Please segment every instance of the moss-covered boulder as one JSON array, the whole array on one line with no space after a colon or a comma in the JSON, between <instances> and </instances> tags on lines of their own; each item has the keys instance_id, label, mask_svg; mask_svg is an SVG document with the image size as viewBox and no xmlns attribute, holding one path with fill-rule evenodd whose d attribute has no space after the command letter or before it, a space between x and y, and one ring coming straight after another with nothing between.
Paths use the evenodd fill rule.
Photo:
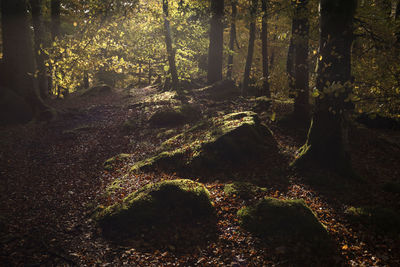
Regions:
<instances>
[{"instance_id":1,"label":"moss-covered boulder","mask_svg":"<svg viewBox=\"0 0 400 267\"><path fill-rule=\"evenodd\" d=\"M370 227L374 230L381 233L390 234L396 234L400 233L400 214L392 209L387 207L371 206L367 206L363 207L349 207L345 212L351 221L352 220L356 222L364 224Z\"/></svg>"},{"instance_id":2,"label":"moss-covered boulder","mask_svg":"<svg viewBox=\"0 0 400 267\"><path fill-rule=\"evenodd\" d=\"M139 233L144 229L149 227L155 229L165 229L167 234L169 225L206 221L214 216L213 207L210 200L208 191L203 184L185 179L176 179L147 185L126 197L121 203L117 203L111 206L101 209L95 213L95 218L98 222L106 236L113 237L130 237Z\"/></svg>"},{"instance_id":3,"label":"moss-covered boulder","mask_svg":"<svg viewBox=\"0 0 400 267\"><path fill-rule=\"evenodd\" d=\"M105 170L112 170L115 166L116 164L121 163L121 162L130 158L131 158L132 155L130 154L120 153L122 154L119 154L106 160L103 164L103 166Z\"/></svg>"},{"instance_id":4,"label":"moss-covered boulder","mask_svg":"<svg viewBox=\"0 0 400 267\"><path fill-rule=\"evenodd\" d=\"M82 91L81 91L80 95L83 96L87 97L96 96L109 93L112 91L111 87L105 84L101 84L101 85L94 86L90 88L86 89Z\"/></svg>"},{"instance_id":5,"label":"moss-covered boulder","mask_svg":"<svg viewBox=\"0 0 400 267\"><path fill-rule=\"evenodd\" d=\"M218 101L222 100L226 100L234 98L237 98L241 93L239 89L234 82L235 81L229 80L222 80L206 87L199 89L198 89L194 91L196 95L205 98Z\"/></svg>"},{"instance_id":6,"label":"moss-covered boulder","mask_svg":"<svg viewBox=\"0 0 400 267\"><path fill-rule=\"evenodd\" d=\"M187 104L187 105L178 106L173 108L169 108L163 109L157 111L150 117L149 122L152 125L158 127L167 127L180 125L194 121L200 119L201 115L201 111L199 107L195 105L191 105Z\"/></svg>"},{"instance_id":7,"label":"moss-covered boulder","mask_svg":"<svg viewBox=\"0 0 400 267\"><path fill-rule=\"evenodd\" d=\"M251 183L247 182L234 182L232 183L226 184L224 188L224 193L229 196L237 196L244 199L252 198L253 197L258 193L266 190L265 188L261 188Z\"/></svg>"},{"instance_id":8,"label":"moss-covered boulder","mask_svg":"<svg viewBox=\"0 0 400 267\"><path fill-rule=\"evenodd\" d=\"M265 153L276 152L276 144L269 129L260 122L256 114L252 112L239 112L212 118L201 122L190 129L165 141L162 146L163 150L160 154L137 163L132 167L132 171L153 171L155 170L190 173L199 170L222 170L228 163L243 163L247 161L262 158Z\"/></svg>"},{"instance_id":9,"label":"moss-covered boulder","mask_svg":"<svg viewBox=\"0 0 400 267\"><path fill-rule=\"evenodd\" d=\"M303 200L282 200L271 198L267 198L261 200L253 206L245 207L239 210L238 213L239 220L241 227L267 240L278 240L282 241L297 240L306 240L312 242L316 241L317 242L328 240L327 232L325 228L318 220L310 208L305 203Z\"/></svg>"}]
</instances>

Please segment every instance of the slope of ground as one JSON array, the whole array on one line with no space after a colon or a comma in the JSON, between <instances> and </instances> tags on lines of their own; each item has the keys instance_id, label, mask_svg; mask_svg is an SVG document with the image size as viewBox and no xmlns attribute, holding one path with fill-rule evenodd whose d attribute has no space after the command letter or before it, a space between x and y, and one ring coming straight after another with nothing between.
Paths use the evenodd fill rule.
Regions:
<instances>
[{"instance_id":1,"label":"slope of ground","mask_svg":"<svg viewBox=\"0 0 400 267\"><path fill-rule=\"evenodd\" d=\"M115 244L103 238L91 217L96 206L113 204L121 200L128 194L149 183L168 179L185 178L197 179L197 177L177 177L173 174L153 173L130 174L129 170L135 163L156 153L162 143L170 137L189 128L189 124L170 129L154 128L147 123L152 113L163 105L171 105L168 100L157 100L156 90L152 88L135 89L129 93L117 90L110 94L85 98L73 97L64 101L52 100L50 104L64 111L59 120L45 124L30 124L23 126L4 127L0 129L0 266L37 266L41 265L58 266L114 266L125 265L136 266L187 265L212 266L220 265L245 266L285 266L289 265L320 266L345 265L400 266L400 243L399 233L388 235L378 232L370 225L353 221L346 215L348 207L371 206L387 206L399 212L400 196L398 192L387 192L383 190L388 182L397 183L400 176L400 157L399 132L372 130L358 128L351 132L353 163L362 180L353 181L327 173L316 168L301 174L287 168L288 164L295 156L296 150L305 139L306 130L284 127L267 119L276 115L261 114L261 119L271 128L281 153L278 159L265 155L262 160L244 166L235 173L229 173L206 184L217 212L217 227L208 241L189 245L181 240L205 239L190 229L179 229L176 239L169 244L154 248L153 244L164 237L146 234L126 245ZM315 251L304 252L301 243L288 244L283 246L261 240L240 228L236 212L244 206L250 205L265 197L271 197L284 199L299 198L303 199L326 227L336 247L329 256L317 257ZM205 99L196 100L204 117L248 110L252 108L253 102L239 98L225 102L216 102ZM238 196L224 193L224 184L237 180L251 182L266 189L255 192L253 197L243 199ZM110 171L103 170L103 161L119 153L128 153L133 156L122 161ZM290 104L275 101L271 110L279 116L288 111ZM105 189L117 179L124 181L110 194Z\"/></svg>"}]
</instances>

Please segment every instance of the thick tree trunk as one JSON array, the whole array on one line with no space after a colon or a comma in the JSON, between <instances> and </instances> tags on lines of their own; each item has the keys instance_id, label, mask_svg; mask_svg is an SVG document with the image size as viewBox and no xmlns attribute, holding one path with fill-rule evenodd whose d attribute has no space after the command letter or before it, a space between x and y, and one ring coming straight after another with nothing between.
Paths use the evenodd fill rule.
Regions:
<instances>
[{"instance_id":1,"label":"thick tree trunk","mask_svg":"<svg viewBox=\"0 0 400 267\"><path fill-rule=\"evenodd\" d=\"M20 122L25 122L35 117L39 119L50 119L53 115L48 107L45 106L39 94L37 85L34 77L35 67L32 39L30 33L30 27L27 16L27 8L25 0L1 0L2 35L3 45L3 58L5 73L4 85L15 93L15 95L21 98L23 103L29 108L24 116L25 120Z\"/></svg>"},{"instance_id":2,"label":"thick tree trunk","mask_svg":"<svg viewBox=\"0 0 400 267\"><path fill-rule=\"evenodd\" d=\"M269 80L268 49L268 23L267 8L268 0L262 0L262 10L263 14L262 19L262 31L261 35L262 47L262 54L263 74L263 94L267 97L271 97Z\"/></svg>"},{"instance_id":3,"label":"thick tree trunk","mask_svg":"<svg viewBox=\"0 0 400 267\"><path fill-rule=\"evenodd\" d=\"M251 6L250 9L250 16L249 37L248 50L245 68L243 81L242 94L245 95L247 94L249 83L252 63L254 51L255 33L255 24L257 8L257 0L252 0Z\"/></svg>"},{"instance_id":4,"label":"thick tree trunk","mask_svg":"<svg viewBox=\"0 0 400 267\"><path fill-rule=\"evenodd\" d=\"M295 91L294 114L299 120L308 121L310 115L309 92L309 75L308 58L309 26L308 15L309 17L308 6L308 0L301 0L296 2L295 15L293 24L295 27L292 33L293 42L295 47L294 52L294 87Z\"/></svg>"},{"instance_id":5,"label":"thick tree trunk","mask_svg":"<svg viewBox=\"0 0 400 267\"><path fill-rule=\"evenodd\" d=\"M46 55L43 50L45 36L42 19L42 8L43 0L30 0L31 7L32 13L32 21L34 32L34 45L37 67L37 78L39 89L40 94L43 99L47 98L49 96L48 83L48 77L46 67L45 65Z\"/></svg>"},{"instance_id":6,"label":"thick tree trunk","mask_svg":"<svg viewBox=\"0 0 400 267\"><path fill-rule=\"evenodd\" d=\"M289 96L290 98L294 98L295 96L295 80L294 75L295 77L294 68L294 49L293 34L292 34L289 45L288 49L286 65L286 71L288 79L289 92ZM293 25L295 21L293 19L292 22L292 29L296 26L294 25Z\"/></svg>"},{"instance_id":7,"label":"thick tree trunk","mask_svg":"<svg viewBox=\"0 0 400 267\"><path fill-rule=\"evenodd\" d=\"M208 67L207 80L209 84L222 80L223 53L223 27L224 5L224 0L211 0L211 12L212 14L210 22L210 39L208 57Z\"/></svg>"},{"instance_id":8,"label":"thick tree trunk","mask_svg":"<svg viewBox=\"0 0 400 267\"><path fill-rule=\"evenodd\" d=\"M237 7L237 2L236 0L232 0L231 5L232 10L231 17L230 35L229 46L229 52L228 61L227 74L227 79L232 79L233 67L234 47L235 42L236 38L236 27Z\"/></svg>"},{"instance_id":9,"label":"thick tree trunk","mask_svg":"<svg viewBox=\"0 0 400 267\"><path fill-rule=\"evenodd\" d=\"M168 0L163 0L164 25L165 35L165 39L168 57L169 67L169 71L171 75L172 87L174 89L178 89L178 83L179 83L176 66L175 57L175 52L172 46L172 40L170 27L170 23L168 18L169 14L168 7Z\"/></svg>"},{"instance_id":10,"label":"thick tree trunk","mask_svg":"<svg viewBox=\"0 0 400 267\"><path fill-rule=\"evenodd\" d=\"M300 150L300 158L294 163L301 164L310 159L318 162L323 166L340 173L345 174L352 173L348 148L347 130L348 126L347 114L351 106L344 101L348 96L351 89L351 46L353 39L353 17L357 4L357 0L321 0L320 5L320 61L318 65L317 80L316 86L323 96L316 99L316 105L306 144Z\"/></svg>"}]
</instances>

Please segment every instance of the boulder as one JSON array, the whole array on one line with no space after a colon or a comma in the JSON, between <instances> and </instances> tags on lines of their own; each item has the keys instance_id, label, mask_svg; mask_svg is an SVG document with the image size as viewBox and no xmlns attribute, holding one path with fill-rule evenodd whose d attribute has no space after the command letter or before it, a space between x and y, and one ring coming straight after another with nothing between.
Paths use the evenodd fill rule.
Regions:
<instances>
[{"instance_id":1,"label":"boulder","mask_svg":"<svg viewBox=\"0 0 400 267\"><path fill-rule=\"evenodd\" d=\"M224 193L229 196L235 196L239 197L243 199L248 199L253 197L258 193L267 189L265 188L261 188L251 183L247 182L243 182L239 181L241 182L235 182L227 184L224 187Z\"/></svg>"},{"instance_id":2,"label":"boulder","mask_svg":"<svg viewBox=\"0 0 400 267\"><path fill-rule=\"evenodd\" d=\"M269 129L260 122L256 114L252 112L239 112L212 118L200 122L188 130L165 141L162 145L163 150L160 154L137 163L132 167L132 171L152 171L157 170L171 172L177 172L194 173L199 170L223 170L226 164L231 164L244 163L253 160L262 158L265 153L273 152L277 151L276 144Z\"/></svg>"},{"instance_id":3,"label":"boulder","mask_svg":"<svg viewBox=\"0 0 400 267\"><path fill-rule=\"evenodd\" d=\"M32 110L26 101L12 90L4 87L0 87L0 125L12 124L19 123L26 123L33 119L33 112Z\"/></svg>"},{"instance_id":4,"label":"boulder","mask_svg":"<svg viewBox=\"0 0 400 267\"><path fill-rule=\"evenodd\" d=\"M303 200L283 200L271 198L266 198L261 200L253 206L245 207L238 211L239 222L242 227L250 232L259 236L263 239L271 239L283 241L296 240L319 241L327 240L328 235L326 229L318 220L310 208L305 203Z\"/></svg>"},{"instance_id":5,"label":"boulder","mask_svg":"<svg viewBox=\"0 0 400 267\"><path fill-rule=\"evenodd\" d=\"M178 179L176 180L170 180L147 185L135 192L129 195L121 202L105 208L100 208L94 215L96 220L106 236L113 237L132 237L147 228L157 229L163 231L168 235L168 231L167 227L170 225L190 223L191 224L215 217L212 204L209 197L209 193L203 184L185 179Z\"/></svg>"},{"instance_id":6,"label":"boulder","mask_svg":"<svg viewBox=\"0 0 400 267\"><path fill-rule=\"evenodd\" d=\"M241 93L239 89L234 82L235 81L229 80L222 80L211 85L200 89L195 90L194 92L201 97L207 98L213 100L219 101L224 100L228 100L233 98L237 98Z\"/></svg>"},{"instance_id":7,"label":"boulder","mask_svg":"<svg viewBox=\"0 0 400 267\"><path fill-rule=\"evenodd\" d=\"M96 96L109 93L112 91L111 87L107 85L103 84L102 85L98 85L82 91L81 94L81 96L89 97Z\"/></svg>"},{"instance_id":8,"label":"boulder","mask_svg":"<svg viewBox=\"0 0 400 267\"><path fill-rule=\"evenodd\" d=\"M149 122L152 125L158 127L169 127L181 125L194 121L199 119L201 115L201 109L195 105L187 105L179 106L174 108L170 108L164 109L157 111L150 117Z\"/></svg>"}]
</instances>

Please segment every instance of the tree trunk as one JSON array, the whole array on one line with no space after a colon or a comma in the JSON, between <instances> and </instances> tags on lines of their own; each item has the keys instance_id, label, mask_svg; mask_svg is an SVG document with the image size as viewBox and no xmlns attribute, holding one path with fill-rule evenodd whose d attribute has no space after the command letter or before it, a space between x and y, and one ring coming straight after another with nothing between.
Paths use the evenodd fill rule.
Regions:
<instances>
[{"instance_id":1,"label":"tree trunk","mask_svg":"<svg viewBox=\"0 0 400 267\"><path fill-rule=\"evenodd\" d=\"M60 36L61 30L61 17L60 19L61 11L61 0L51 0L51 31L52 39L55 40L55 38Z\"/></svg>"},{"instance_id":2,"label":"tree trunk","mask_svg":"<svg viewBox=\"0 0 400 267\"><path fill-rule=\"evenodd\" d=\"M27 16L27 6L25 0L1 0L1 7L2 30L3 50L3 59L4 69L6 70L4 83L6 87L13 91L16 95L22 99L28 109L24 115L24 120L18 122L26 122L33 118L42 119L51 119L54 115L49 108L45 105L40 97L34 76L35 68L32 39L30 33L30 27Z\"/></svg>"},{"instance_id":3,"label":"tree trunk","mask_svg":"<svg viewBox=\"0 0 400 267\"><path fill-rule=\"evenodd\" d=\"M234 46L236 38L236 27L237 7L237 2L236 0L232 0L231 5L232 10L231 17L230 37L229 44L229 51L228 62L227 75L227 79L232 79L233 66Z\"/></svg>"},{"instance_id":4,"label":"tree trunk","mask_svg":"<svg viewBox=\"0 0 400 267\"><path fill-rule=\"evenodd\" d=\"M289 92L289 96L290 98L294 98L295 96L295 80L294 75L295 77L294 68L294 50L293 33L290 39L290 41L287 55L286 70L286 71L288 79ZM295 25L293 25L295 21L293 19L292 22L292 29L293 29Z\"/></svg>"},{"instance_id":5,"label":"tree trunk","mask_svg":"<svg viewBox=\"0 0 400 267\"><path fill-rule=\"evenodd\" d=\"M262 10L263 14L262 19L262 31L261 35L262 47L262 52L263 74L263 95L264 95L269 98L271 97L269 80L268 51L268 25L267 8L268 0L262 0Z\"/></svg>"},{"instance_id":6,"label":"tree trunk","mask_svg":"<svg viewBox=\"0 0 400 267\"><path fill-rule=\"evenodd\" d=\"M252 3L250 9L250 16L249 37L248 50L245 68L243 81L242 94L245 95L247 94L249 84L251 68L252 64L254 50L255 34L255 24L257 8L257 0L252 0Z\"/></svg>"},{"instance_id":7,"label":"tree trunk","mask_svg":"<svg viewBox=\"0 0 400 267\"><path fill-rule=\"evenodd\" d=\"M332 170L342 174L352 174L348 144L347 130L348 126L347 113L351 107L345 101L351 89L351 46L353 39L353 18L357 5L357 0L320 0L320 60L318 64L317 78L317 82L316 86L323 96L316 99L316 105L306 144L299 150L300 156L295 163L299 165L311 159ZM334 82L335 86L331 86Z\"/></svg>"},{"instance_id":8,"label":"tree trunk","mask_svg":"<svg viewBox=\"0 0 400 267\"><path fill-rule=\"evenodd\" d=\"M168 0L163 0L164 25L165 35L165 39L168 57L169 67L170 75L171 73L172 88L178 89L178 83L179 83L176 66L175 59L175 52L172 46L172 40L170 27L170 23L168 18L169 14L168 7Z\"/></svg>"},{"instance_id":9,"label":"tree trunk","mask_svg":"<svg viewBox=\"0 0 400 267\"><path fill-rule=\"evenodd\" d=\"M87 89L90 87L89 78L89 74L87 70L84 71L83 80L83 86L86 90Z\"/></svg>"},{"instance_id":10,"label":"tree trunk","mask_svg":"<svg viewBox=\"0 0 400 267\"><path fill-rule=\"evenodd\" d=\"M296 2L295 13L293 25L296 27L292 29L292 35L294 46L294 87L295 91L294 114L299 120L308 121L310 115L309 92L309 79L308 56L309 28L309 23L308 18L309 14L307 4L308 6L308 0L301 0Z\"/></svg>"},{"instance_id":11,"label":"tree trunk","mask_svg":"<svg viewBox=\"0 0 400 267\"><path fill-rule=\"evenodd\" d=\"M208 57L208 67L207 80L209 84L222 80L223 53L223 27L224 5L224 0L211 0L211 12L212 14L210 22L210 39Z\"/></svg>"},{"instance_id":12,"label":"tree trunk","mask_svg":"<svg viewBox=\"0 0 400 267\"><path fill-rule=\"evenodd\" d=\"M42 19L42 8L43 0L30 0L31 7L32 13L32 21L34 32L34 50L36 58L37 68L37 78L39 89L40 94L43 99L47 98L49 96L48 83L48 77L45 64L46 56L42 48L43 48L45 36Z\"/></svg>"}]
</instances>

